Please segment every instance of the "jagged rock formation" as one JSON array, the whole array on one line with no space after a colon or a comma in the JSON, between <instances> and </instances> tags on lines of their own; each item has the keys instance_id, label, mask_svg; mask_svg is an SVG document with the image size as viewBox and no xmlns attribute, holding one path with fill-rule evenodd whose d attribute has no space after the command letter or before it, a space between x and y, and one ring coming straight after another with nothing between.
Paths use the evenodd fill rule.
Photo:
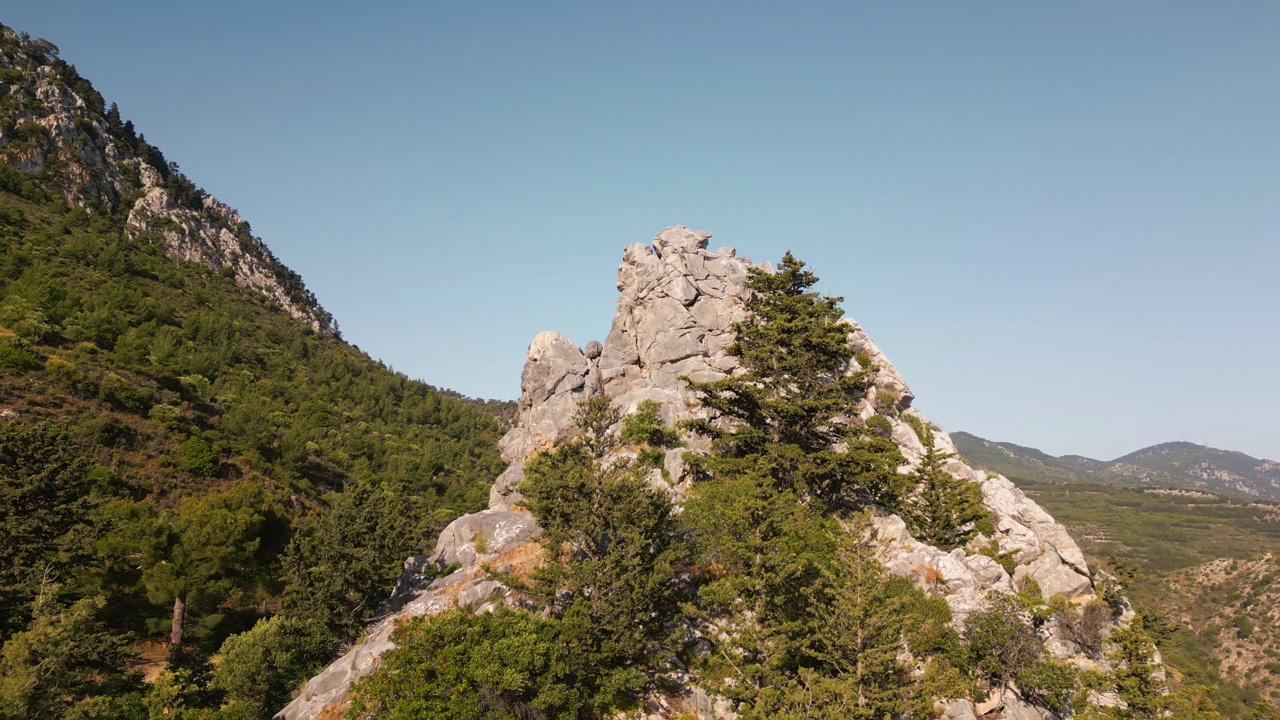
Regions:
<instances>
[{"instance_id":1,"label":"jagged rock formation","mask_svg":"<svg viewBox=\"0 0 1280 720\"><path fill-rule=\"evenodd\" d=\"M228 270L240 286L256 291L320 333L333 334L337 331L332 316L321 307L297 274L283 265L251 231L248 223L233 209L194 186L120 116L116 107L106 108L102 96L68 64L58 58L56 46L44 40L33 40L0 24L0 75L5 81L0 90L0 161L33 177L73 207L82 207L90 212L123 215L129 237L158 243L172 259L199 263L215 271Z\"/></svg>"},{"instance_id":2,"label":"jagged rock formation","mask_svg":"<svg viewBox=\"0 0 1280 720\"><path fill-rule=\"evenodd\" d=\"M673 226L658 233L651 245L636 244L626 247L618 274L619 301L613 325L603 345L593 341L581 350L560 333L543 332L532 340L523 374L518 423L500 443L504 459L510 463L492 487L489 510L461 518L445 531L434 557L410 559L393 608L400 616L443 610L454 596L460 604L494 602L503 588L484 584L478 561L503 562L501 553L517 548L502 532L479 530L506 522L524 529L537 526L522 506L518 487L526 460L538 450L554 446L574 433L573 414L581 399L603 393L625 412L633 412L644 399L660 401L665 422L705 416L679 377L713 381L740 371L736 360L724 352L735 339L730 326L743 315L749 292L744 284L752 264L729 248L708 252L710 234ZM974 470L954 456L945 468L958 477L978 483L996 524L995 538L979 538L971 548L944 552L912 538L900 517L882 514L873 519L880 558L889 569L946 598L957 620L985 606L989 592L1014 592L1027 578L1037 581L1046 597L1057 594L1082 603L1094 598L1090 572L1079 548L1062 526L1002 476ZM928 422L912 406L913 394L893 366L857 323L848 319L850 344L860 361L873 366L875 388L859 409L864 419L878 413L891 421L892 434L908 461L899 471L910 472L927 452L906 416ZM373 669L372 655L387 646L388 619L373 628L370 639L311 681L280 716L289 720L314 717L325 708L341 704L347 682ZM674 717L679 708L697 708L700 717L732 717L726 704L690 685L682 697L650 697L642 714L648 718ZM1100 660L1052 633L1046 644L1055 656L1098 669ZM683 470L682 449L667 452L666 467L672 497L679 502L689 481ZM1041 718L1040 712L1010 692L1001 701L1008 717ZM977 552L977 546L992 541L1015 562L1012 574L990 557ZM432 579L421 570L460 561L462 569L443 579ZM948 718L975 718L973 704L963 700L948 707ZM942 453L955 453L950 438L938 430L934 439ZM465 545L474 534L485 535L484 556ZM533 531L523 529L508 536L527 541ZM706 450L690 437L692 451ZM654 482L665 482L655 470Z\"/></svg>"}]
</instances>

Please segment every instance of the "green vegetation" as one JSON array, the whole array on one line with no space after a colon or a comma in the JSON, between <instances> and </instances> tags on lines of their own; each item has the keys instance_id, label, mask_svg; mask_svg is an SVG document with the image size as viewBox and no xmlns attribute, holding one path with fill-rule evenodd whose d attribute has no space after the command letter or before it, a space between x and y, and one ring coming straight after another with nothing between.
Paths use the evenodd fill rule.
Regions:
<instances>
[{"instance_id":1,"label":"green vegetation","mask_svg":"<svg viewBox=\"0 0 1280 720\"><path fill-rule=\"evenodd\" d=\"M615 461L618 439L607 431L621 419L607 399L599 395L582 403L576 418L581 435L529 460L521 492L543 527L542 541L550 559L526 585L513 578L506 578L548 609L546 619L509 611L473 615L462 610L415 620L397 630L399 648L384 656L380 670L358 686L349 718L432 718L605 717L612 708L633 706L638 694L674 655L669 638L683 592L677 580L677 567L687 564L685 544L681 542L668 498L648 487L646 465ZM649 427L643 438L664 439L669 429L654 424L652 406L626 420L623 428Z\"/></svg>"},{"instance_id":2,"label":"green vegetation","mask_svg":"<svg viewBox=\"0 0 1280 720\"><path fill-rule=\"evenodd\" d=\"M477 614L456 610L429 618L414 618L396 630L394 637L397 647L384 654L381 669L360 684L347 718L399 720L516 720L527 718L569 720L590 716L594 709L606 710L609 697L592 696L594 687L583 682L599 672L575 650L564 623L510 610Z\"/></svg>"},{"instance_id":3,"label":"green vegetation","mask_svg":"<svg viewBox=\"0 0 1280 720\"><path fill-rule=\"evenodd\" d=\"M1206 494L1122 488L1097 484L1041 482L1018 479L1019 486L1069 528L1094 566L1104 568L1113 580L1104 580L1098 589L1115 603L1123 592L1151 618L1157 613L1173 622L1173 629L1162 637L1162 659L1181 681L1175 686L1179 703L1211 703L1227 717L1243 718L1266 703L1280 703L1280 685L1265 663L1280 656L1280 591L1275 590L1274 557L1280 556L1280 506ZM1245 638L1240 628L1251 627Z\"/></svg>"},{"instance_id":4,"label":"green vegetation","mask_svg":"<svg viewBox=\"0 0 1280 720\"><path fill-rule=\"evenodd\" d=\"M302 281L256 244L246 224L223 228L267 260L292 303L313 313L324 332L314 332L260 295L236 286L234 272L172 261L161 252L162 232L180 232L179 224L160 218L152 235L127 236L123 224L149 167L176 205L198 213L207 197L51 49L5 35L1 76L12 91L0 97L0 242L0 403L7 412L0 422L0 718L263 718L366 625L412 555L455 516L484 506L488 481L501 467L494 445L513 404L471 401L395 374L339 340ZM1274 571L1249 558L1275 540L1275 510L1209 502L1191 511L1151 506L1137 493L1121 514L1079 496L1051 511L1100 531L1086 541L1137 561L1146 578L1113 564L1103 603L1077 608L1025 582L1018 593L967 619L963 641L944 601L886 573L868 543L870 507L899 511L915 535L943 548L965 548L991 527L975 487L946 474L930 429L870 382L870 359L852 356L837 299L813 292L817 278L788 252L776 273L752 272L747 317L733 327L744 375L689 387L718 420L666 427L656 402L625 418L600 397L581 406L578 437L529 460L522 492L540 522L546 563L526 581L501 575L537 613L454 611L405 623L379 669L356 688L350 718L600 718L668 688L677 669L730 699L743 719L925 717L935 698L977 696L1015 683L1031 702L1062 712L1089 688L1117 690L1137 717L1217 718L1216 710L1273 718L1255 691L1223 682L1208 661L1230 647L1272 652ZM1145 579L1217 556L1241 563L1162 586L1165 597L1201 579L1225 594L1230 614L1209 636L1176 631L1150 611L1115 636L1114 677L1091 676L1049 659L1037 633L1050 620L1079 644L1094 648L1126 582L1136 597L1157 593ZM113 179L84 164L29 116L40 108L27 67L51 66L51 83L74 91L85 106L74 126L124 159ZM685 431L710 440L711 454L684 456L696 479L679 514L657 480ZM891 416L912 424L928 451L914 473L902 475ZM134 669L141 647L169 643L165 667L147 684ZM1188 679L1167 696L1155 674L1154 641ZM18 171L11 160L39 150L46 164L38 174ZM1013 559L990 545L981 550L1009 568ZM857 407L868 400L879 414L862 423ZM1190 619L1203 622L1205 607L1183 603ZM1275 672L1278 660L1236 673Z\"/></svg>"},{"instance_id":5,"label":"green vegetation","mask_svg":"<svg viewBox=\"0 0 1280 720\"><path fill-rule=\"evenodd\" d=\"M502 467L495 448L507 404L480 405L397 374L336 338L315 332L225 274L166 258L154 238L125 236L123 203L70 208L60 195L66 180L51 157L48 171L29 176L0 160L0 404L7 412L0 426L0 717L143 717L153 705L173 717L238 706L259 718L359 631L398 578L403 557L418 552L453 517L484 507L489 481ZM145 686L124 671L137 648L166 639L174 646L167 673ZM150 161L159 156L115 116L119 134L106 138L127 155L145 146ZM198 203L200 192L165 162L166 184L181 202ZM214 678L203 663L225 644L239 665ZM5 99L0 116L23 111ZM84 83L63 63L66 83Z\"/></svg>"},{"instance_id":6,"label":"green vegetation","mask_svg":"<svg viewBox=\"0 0 1280 720\"><path fill-rule=\"evenodd\" d=\"M969 695L974 679L966 675L967 651L950 625L946 602L928 597L906 580L891 578L871 554L868 517L858 510L875 501L929 503L929 495L895 470L903 460L892 441L847 419L869 388L864 372L844 373L851 357L836 301L809 290L817 280L788 254L778 274L754 273L749 282L756 294L731 349L749 373L716 383L689 383L705 404L720 411L728 423L690 422L685 429L712 438L711 456L685 455L697 478L680 515L673 514L669 499L651 486L649 453L679 444L679 434L661 423L657 404L643 404L626 419L602 396L584 401L576 418L578 436L527 461L521 492L542 526L547 562L528 584L506 578L545 611L541 619L458 613L414 622L400 631L406 651L388 655L377 673L359 687L350 717L524 717L598 717L634 705L643 690L662 687L672 663L690 668L705 684L735 701L742 718L859 717L928 713L932 697ZM504 642L499 626L524 637L510 678L495 676L488 647ZM978 519L962 513L933 512L934 528L955 538L972 532ZM917 676L900 655L909 646L926 670ZM584 696L569 694L557 683L571 673ZM545 668L545 678L522 678L526 668ZM481 650L451 649L461 636Z\"/></svg>"},{"instance_id":7,"label":"green vegetation","mask_svg":"<svg viewBox=\"0 0 1280 720\"><path fill-rule=\"evenodd\" d=\"M937 450L933 430L917 417L906 415L926 450L921 463L909 480L915 491L899 499L893 508L904 520L913 536L920 540L945 550L962 547L979 534L994 535L994 526L990 514L982 504L981 490L976 484L956 477L944 469L943 462L948 458Z\"/></svg>"},{"instance_id":8,"label":"green vegetation","mask_svg":"<svg viewBox=\"0 0 1280 720\"><path fill-rule=\"evenodd\" d=\"M1126 558L1138 564L1144 573L1163 573L1220 558L1244 559L1262 552L1280 553L1280 521L1275 504L1254 503L1207 494L1188 495L1092 484L1054 484L1023 478L1013 478L1020 488L1069 528L1087 554L1099 558L1114 555Z\"/></svg>"},{"instance_id":9,"label":"green vegetation","mask_svg":"<svg viewBox=\"0 0 1280 720\"><path fill-rule=\"evenodd\" d=\"M687 423L687 429L711 440L713 451L710 457L690 455L686 459L696 474L721 478L753 476L769 481L778 492L790 492L830 508L849 507L868 500L890 503L900 491L892 470L903 460L894 441L870 436L860 424L833 421L839 414L848 413L870 388L867 370L846 373L854 353L847 344L848 326L841 322L840 298L824 297L810 289L818 279L788 252L775 273L753 272L746 285L756 294L748 303L749 315L733 327L738 339L728 350L748 372L718 381L688 383L702 405L736 421L728 430L704 419Z\"/></svg>"},{"instance_id":10,"label":"green vegetation","mask_svg":"<svg viewBox=\"0 0 1280 720\"><path fill-rule=\"evenodd\" d=\"M576 418L583 435L552 451L540 453L526 465L523 489L528 506L543 527L543 541L551 560L536 577L535 593L551 604L577 639L578 650L599 668L598 693L618 699L639 689L649 675L669 656L664 640L678 611L677 566L685 564L686 548L679 540L669 498L648 486L642 466L607 461L614 444L606 430L618 417L603 395L585 401Z\"/></svg>"}]
</instances>

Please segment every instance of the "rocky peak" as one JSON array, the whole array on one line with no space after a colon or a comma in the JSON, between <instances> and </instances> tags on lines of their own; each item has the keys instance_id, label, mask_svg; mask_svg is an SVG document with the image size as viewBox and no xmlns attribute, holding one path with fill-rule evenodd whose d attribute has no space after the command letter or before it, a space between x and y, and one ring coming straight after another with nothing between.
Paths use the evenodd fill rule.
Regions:
<instances>
[{"instance_id":1,"label":"rocky peak","mask_svg":"<svg viewBox=\"0 0 1280 720\"><path fill-rule=\"evenodd\" d=\"M372 671L397 618L464 604L484 608L516 597L478 571L482 563L500 567L504 558L534 551L537 522L522 506L519 485L525 461L539 450L553 447L577 432L572 419L580 401L603 393L625 412L633 412L643 400L659 401L666 422L705 416L681 378L716 380L740 371L737 360L725 353L735 336L730 326L743 316L750 293L745 284L752 263L729 248L708 252L709 233L676 226L661 230L651 243L626 246L618 273L619 300L612 327L604 343L593 341L581 349L560 333L540 332L530 345L523 374L518 421L500 443L508 467L494 483L489 510L459 519L442 534L433 556L410 558L389 616L370 630L370 644L358 646L311 681L280 717L312 718L326 708L341 704L351 681ZM945 468L957 477L977 483L996 523L995 537L978 539L1013 561L1012 572L974 546L946 552L912 538L901 518L881 512L873 521L881 561L890 570L945 598L959 624L966 615L987 606L989 593L1012 593L1033 578L1046 596L1061 595L1077 602L1093 602L1093 586L1083 554L1063 527L1003 476L974 470L955 455L954 444L944 431L933 432L936 449L952 455ZM855 372L865 363L873 372L874 387L859 409L862 417L885 416L907 461L900 471L909 472L921 462L927 450L911 425L929 422L912 406L914 395L890 361L856 322L847 319L850 346L856 352ZM652 481L666 488L678 504L688 486L682 459L685 449L668 450L665 465L667 480L656 470ZM1050 626L1045 646L1056 656L1098 670L1100 661ZM730 712L701 689L690 686L681 702L698 707L703 717L733 717ZM463 568L447 578L428 581L422 569L451 561L463 562ZM1043 717L1011 692L999 703L1019 717ZM974 716L970 701L957 701L952 717ZM653 698L651 718L662 717L663 698ZM470 545L475 536L482 536L483 557ZM705 451L698 438L688 438L691 451Z\"/></svg>"},{"instance_id":2,"label":"rocky peak","mask_svg":"<svg viewBox=\"0 0 1280 720\"><path fill-rule=\"evenodd\" d=\"M127 121L123 121L114 105L107 109L101 95L66 62L62 61L54 44L26 36L0 24L0 73L6 82L0 88L0 162L25 173L70 206L123 219L124 230L131 239L157 243L171 259L200 263L215 271L228 270L238 285L259 293L320 333L337 334L334 321L305 287L300 277L278 260L236 211L195 186Z\"/></svg>"}]
</instances>

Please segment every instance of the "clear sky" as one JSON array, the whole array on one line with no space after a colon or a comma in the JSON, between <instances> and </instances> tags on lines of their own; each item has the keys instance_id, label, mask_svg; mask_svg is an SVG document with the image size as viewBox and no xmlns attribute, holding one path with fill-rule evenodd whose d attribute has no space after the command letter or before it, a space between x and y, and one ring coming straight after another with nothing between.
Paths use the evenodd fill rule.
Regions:
<instances>
[{"instance_id":1,"label":"clear sky","mask_svg":"<svg viewBox=\"0 0 1280 720\"><path fill-rule=\"evenodd\" d=\"M606 336L616 300L615 271L623 247L674 223L704 229L751 258L777 260L788 248L807 261L904 373L925 413L948 430L1107 459L1155 442L1184 439L1280 460L1280 2L1259 2L482 3L87 2L15 0L0 8L0 22L48 39L194 181L238 209L339 319L345 338L408 375L475 396L515 398L527 342L541 329L559 329L580 344Z\"/></svg>"}]
</instances>

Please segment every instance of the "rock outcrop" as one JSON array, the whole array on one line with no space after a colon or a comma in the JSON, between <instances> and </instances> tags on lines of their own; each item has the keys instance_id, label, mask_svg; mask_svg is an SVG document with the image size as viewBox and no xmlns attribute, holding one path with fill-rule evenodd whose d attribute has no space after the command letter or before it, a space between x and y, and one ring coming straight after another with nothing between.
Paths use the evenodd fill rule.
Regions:
<instances>
[{"instance_id":1,"label":"rock outcrop","mask_svg":"<svg viewBox=\"0 0 1280 720\"><path fill-rule=\"evenodd\" d=\"M448 606L441 588L464 577L483 584L475 573L477 553L466 544L481 529L511 522L512 538L527 539L537 524L522 508L519 489L524 462L538 450L553 447L576 432L572 419L579 401L604 393L626 413L647 399L660 402L662 418L669 423L704 415L680 377L714 381L740 371L736 360L724 352L734 339L732 324L742 317L751 293L744 284L753 265L730 248L708 251L709 233L673 226L658 233L651 245L628 245L618 272L619 301L612 327L603 344L593 341L580 349L564 335L541 332L529 346L516 425L501 441L502 454L509 465L493 484L489 510L460 518L446 529L433 558L411 558L397 594L399 616L440 611ZM1012 593L1033 578L1046 596L1059 595L1081 603L1094 599L1090 573L1080 550L1061 525L1002 476L974 470L957 457L949 436L936 430L933 440L942 453L952 455L944 467L957 477L977 483L995 522L995 537L981 537L969 547L946 552L911 538L901 517L881 513L873 520L879 556L888 569L947 599L958 624L968 614L985 607L989 593ZM861 327L848 319L850 346L873 373L874 388L860 408L861 416L884 415L907 461L899 471L910 472L927 452L911 423L929 422L912 406L914 397L905 381ZM366 641L314 680L280 716L291 720L314 717L325 702L339 702L345 683L372 669L374 652L387 648L388 620L381 622ZM695 708L701 717L732 717L727 704L690 685L681 696L650 697L641 716L653 719L670 716L680 708ZM666 467L671 495L678 502L687 483L679 450L668 453ZM448 595L460 603L493 602L502 588L477 583L478 593ZM1003 704L1009 716L1040 718L1039 711L1012 695ZM1059 656L1096 668L1096 659L1083 657L1067 642L1049 642ZM443 579L434 579L422 569L460 561L464 568ZM993 542L1003 556L1013 558L1013 573L977 548ZM973 704L966 701L947 706L948 718L974 717ZM495 552L487 538L508 537L495 529L486 536L486 552ZM495 540L505 549L517 540ZM700 451L696 438L689 438L692 451Z\"/></svg>"},{"instance_id":2,"label":"rock outcrop","mask_svg":"<svg viewBox=\"0 0 1280 720\"><path fill-rule=\"evenodd\" d=\"M297 275L278 260L236 211L194 186L127 122L122 122L117 109L105 107L103 97L67 63L58 58L56 47L45 40L33 40L0 24L0 71L9 77L0 89L0 161L33 177L43 187L62 197L70 207L85 207L89 212L124 216L126 231L132 239L157 243L171 259L200 263L215 271L228 271L239 285L259 293L319 333L336 334L333 317L322 308Z\"/></svg>"},{"instance_id":3,"label":"rock outcrop","mask_svg":"<svg viewBox=\"0 0 1280 720\"><path fill-rule=\"evenodd\" d=\"M393 647L391 635L398 621L411 617L436 614L455 607L487 608L500 603L516 604L513 591L490 577L481 564L505 573L525 574L542 562L542 547L534 539L538 533L538 525L528 512L489 511L465 516L452 523L441 535L431 556L414 556L406 559L404 575L384 607L384 615L370 627L364 639L306 683L294 700L275 717L287 720L310 719L345 703L351 683L375 670L380 654ZM442 577L441 571L453 569Z\"/></svg>"}]
</instances>

